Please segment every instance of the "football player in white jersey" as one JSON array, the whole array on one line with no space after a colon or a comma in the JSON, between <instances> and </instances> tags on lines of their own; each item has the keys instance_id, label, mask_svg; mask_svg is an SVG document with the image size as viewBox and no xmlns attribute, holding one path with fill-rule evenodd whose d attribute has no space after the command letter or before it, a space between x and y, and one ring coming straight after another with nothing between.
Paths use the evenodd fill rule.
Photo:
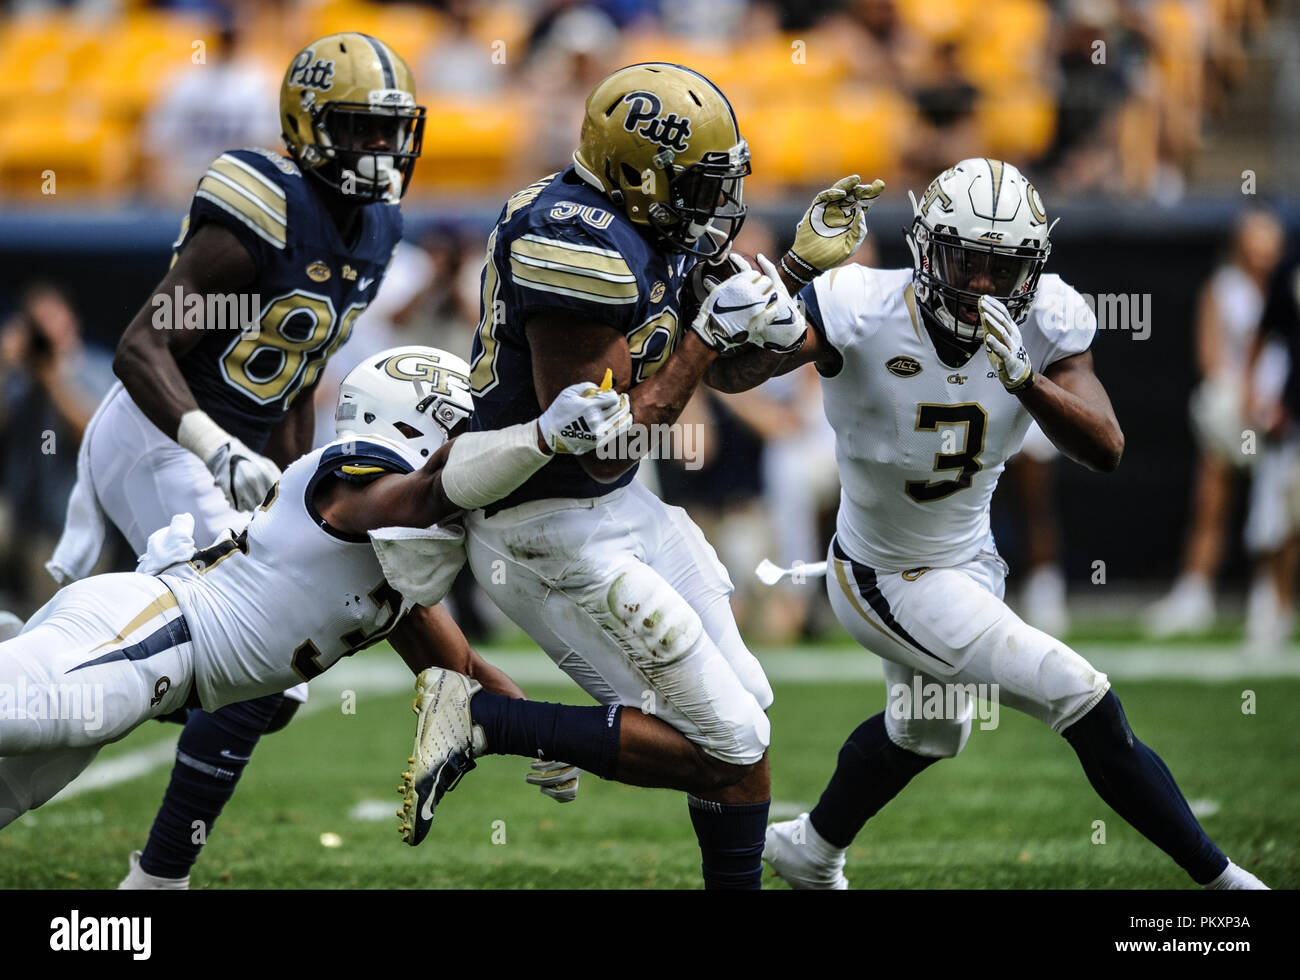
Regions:
<instances>
[{"instance_id":1,"label":"football player in white jersey","mask_svg":"<svg viewBox=\"0 0 1300 980\"><path fill-rule=\"evenodd\" d=\"M204 550L194 549L194 516L184 513L153 535L138 572L95 576L68 585L34 615L19 634L0 645L0 755L0 828L45 802L86 767L103 744L122 738L139 724L189 705L210 711L312 679L343 658L387 636L415 672L435 664L455 668L510 698L523 695L508 677L480 661L438 603L465 560L463 528L433 523L512 491L560 451L582 454L615 437L631 423L627 396L589 384L567 386L538 419L494 431L460 434L472 410L468 364L453 355L432 348L402 347L376 354L351 372L341 386L336 417L337 440L289 464L242 531L228 532Z\"/></svg>"},{"instance_id":2,"label":"football player in white jersey","mask_svg":"<svg viewBox=\"0 0 1300 980\"><path fill-rule=\"evenodd\" d=\"M1034 419L1063 454L1095 471L1112 472L1119 464L1125 441L1089 352L1096 326L1092 311L1074 289L1042 269L1050 253L1050 224L1039 193L1015 167L995 160L967 158L935 178L918 204L908 240L915 260L912 269L882 270L850 265L818 277L800 292L809 329L802 349L788 363L814 362L822 378L825 410L833 428L843 494L828 559L828 589L834 612L855 639L884 659L888 706L849 735L830 783L812 813L769 827L764 857L782 879L799 888L845 888L845 850L866 822L926 766L959 753L969 736L975 692L1039 718L1071 743L1098 795L1204 886L1262 887L1258 879L1231 863L1203 832L1160 758L1134 736L1106 677L1061 641L1025 623L1002 601L1007 570L990 534L989 503L1000 474ZM752 288L789 302L775 270ZM768 335L757 339L788 343L788 336Z\"/></svg>"}]
</instances>

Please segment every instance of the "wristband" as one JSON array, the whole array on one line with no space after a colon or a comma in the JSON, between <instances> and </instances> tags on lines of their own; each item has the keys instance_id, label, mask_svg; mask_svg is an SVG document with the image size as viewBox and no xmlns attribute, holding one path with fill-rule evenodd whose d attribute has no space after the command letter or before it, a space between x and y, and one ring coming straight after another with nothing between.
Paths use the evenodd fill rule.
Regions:
<instances>
[{"instance_id":1,"label":"wristband","mask_svg":"<svg viewBox=\"0 0 1300 980\"><path fill-rule=\"evenodd\" d=\"M206 463L221 446L231 441L233 437L210 418L207 413L193 408L182 415L176 437L176 442L190 451Z\"/></svg>"}]
</instances>

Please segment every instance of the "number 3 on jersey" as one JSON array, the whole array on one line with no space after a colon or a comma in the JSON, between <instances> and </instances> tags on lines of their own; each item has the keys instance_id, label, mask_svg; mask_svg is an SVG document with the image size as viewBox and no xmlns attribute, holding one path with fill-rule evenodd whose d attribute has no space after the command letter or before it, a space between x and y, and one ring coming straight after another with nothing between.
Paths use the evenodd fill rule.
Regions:
<instances>
[{"instance_id":1,"label":"number 3 on jersey","mask_svg":"<svg viewBox=\"0 0 1300 980\"><path fill-rule=\"evenodd\" d=\"M936 431L944 424L965 425L965 437L962 445L953 452L940 452L935 454L934 471L960 470L956 479L937 481L905 481L905 491L913 499L922 503L936 501L971 486L973 475L982 468L978 458L984 447L987 413L979 403L919 404L915 429L919 431Z\"/></svg>"},{"instance_id":2,"label":"number 3 on jersey","mask_svg":"<svg viewBox=\"0 0 1300 980\"><path fill-rule=\"evenodd\" d=\"M339 318L329 297L298 289L275 299L264 310L258 322L258 329L244 334L231 345L221 362L222 373L227 382L241 389L260 404L268 404L282 400L287 408L299 390L311 386L330 356L348 338L356 319L365 308L365 304L352 304Z\"/></svg>"}]
</instances>

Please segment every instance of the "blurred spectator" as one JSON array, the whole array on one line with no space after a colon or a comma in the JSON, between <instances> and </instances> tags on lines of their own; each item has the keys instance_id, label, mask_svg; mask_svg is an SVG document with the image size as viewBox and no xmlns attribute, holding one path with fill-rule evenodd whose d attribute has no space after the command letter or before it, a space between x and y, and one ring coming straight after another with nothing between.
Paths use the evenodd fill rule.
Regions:
<instances>
[{"instance_id":1,"label":"blurred spectator","mask_svg":"<svg viewBox=\"0 0 1300 980\"><path fill-rule=\"evenodd\" d=\"M620 65L618 31L609 16L591 6L567 5L550 21L550 29L534 37L526 69L529 111L528 124L533 135L530 147L533 174L539 175L564 169L571 164L573 151L577 143L587 99L598 82Z\"/></svg>"},{"instance_id":2,"label":"blurred spectator","mask_svg":"<svg viewBox=\"0 0 1300 980\"><path fill-rule=\"evenodd\" d=\"M1269 283L1283 251L1283 231L1275 218L1264 211L1249 211L1237 222L1226 257L1201 289L1197 313L1195 354L1201 380L1193 393L1190 407L1192 427L1199 451L1182 573L1169 594L1147 611L1146 627L1151 636L1161 637L1207 630L1214 622L1213 582L1221 564L1235 484L1256 460L1256 447L1243 444L1244 431L1253 423L1242 415L1248 396L1267 403L1276 402L1284 375L1285 352L1278 345L1252 367L1251 358ZM1260 460L1247 531L1248 546L1253 552L1276 553L1287 537L1283 500L1271 507L1268 500L1286 496L1275 485L1279 475L1284 483L1286 467L1273 458ZM1269 616L1269 610L1260 608L1256 615Z\"/></svg>"},{"instance_id":3,"label":"blurred spectator","mask_svg":"<svg viewBox=\"0 0 1300 980\"><path fill-rule=\"evenodd\" d=\"M844 12L828 17L822 29L826 41L835 47L847 66L850 78L863 83L896 86L910 78L916 58L921 53L919 40L906 26L899 15L897 0L851 0Z\"/></svg>"},{"instance_id":4,"label":"blurred spectator","mask_svg":"<svg viewBox=\"0 0 1300 980\"><path fill-rule=\"evenodd\" d=\"M206 63L191 65L170 78L163 97L148 114L142 129L149 195L170 204L182 205L190 198L200 177L217 156L233 148L260 146L275 150L281 145L278 115L279 76L249 50L250 35L233 16L222 31L219 45L206 50Z\"/></svg>"},{"instance_id":5,"label":"blurred spectator","mask_svg":"<svg viewBox=\"0 0 1300 980\"><path fill-rule=\"evenodd\" d=\"M976 155L979 143L974 110L978 92L963 71L958 55L959 47L956 40L950 39L936 45L912 92L917 108L917 123L910 131L910 138L904 154L904 165L924 183L959 160Z\"/></svg>"},{"instance_id":6,"label":"blurred spectator","mask_svg":"<svg viewBox=\"0 0 1300 980\"><path fill-rule=\"evenodd\" d=\"M423 100L426 91L432 96L487 100L496 97L509 81L509 60L505 65L493 62L490 42L476 35L475 11L481 6L469 0L448 0L444 8L447 33L442 35L424 58L420 93Z\"/></svg>"},{"instance_id":7,"label":"blurred spectator","mask_svg":"<svg viewBox=\"0 0 1300 980\"><path fill-rule=\"evenodd\" d=\"M0 428L5 461L3 480L7 528L2 562L7 590L17 595L20 615L28 615L52 596L57 586L43 568L63 527L66 503L76 479L77 449L86 426L101 398L113 384L112 351L82 343L79 320L66 294L56 285L41 283L30 285L21 297L17 310L0 328Z\"/></svg>"}]
</instances>

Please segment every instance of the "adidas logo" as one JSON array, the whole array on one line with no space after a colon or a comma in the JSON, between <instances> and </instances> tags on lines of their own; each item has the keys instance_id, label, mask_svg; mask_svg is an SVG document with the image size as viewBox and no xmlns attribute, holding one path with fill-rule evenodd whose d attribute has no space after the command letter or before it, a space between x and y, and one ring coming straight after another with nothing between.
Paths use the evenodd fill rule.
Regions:
<instances>
[{"instance_id":1,"label":"adidas logo","mask_svg":"<svg viewBox=\"0 0 1300 980\"><path fill-rule=\"evenodd\" d=\"M580 417L561 430L560 434L562 438L571 439L577 439L589 441L594 441L595 437L585 419Z\"/></svg>"}]
</instances>

